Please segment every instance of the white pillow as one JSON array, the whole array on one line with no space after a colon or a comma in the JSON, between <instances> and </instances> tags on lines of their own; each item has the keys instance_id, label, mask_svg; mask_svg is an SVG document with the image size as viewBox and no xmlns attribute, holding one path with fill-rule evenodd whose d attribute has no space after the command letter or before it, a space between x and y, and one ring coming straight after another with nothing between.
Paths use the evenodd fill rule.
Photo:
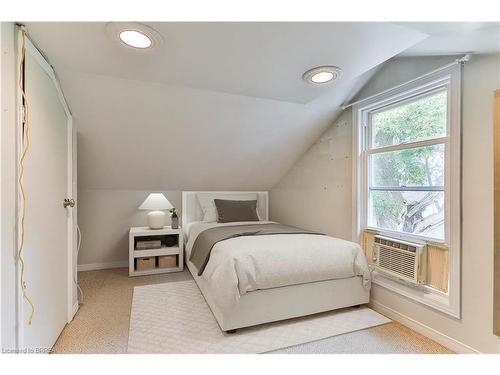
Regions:
<instances>
[{"instance_id":1,"label":"white pillow","mask_svg":"<svg viewBox=\"0 0 500 375\"><path fill-rule=\"evenodd\" d=\"M257 193L229 193L225 194L209 193L197 193L197 198L202 210L203 214L202 222L218 222L218 215L216 207L213 199L238 200L244 201L251 200L257 200L257 214L260 220L258 202L258 198Z\"/></svg>"}]
</instances>

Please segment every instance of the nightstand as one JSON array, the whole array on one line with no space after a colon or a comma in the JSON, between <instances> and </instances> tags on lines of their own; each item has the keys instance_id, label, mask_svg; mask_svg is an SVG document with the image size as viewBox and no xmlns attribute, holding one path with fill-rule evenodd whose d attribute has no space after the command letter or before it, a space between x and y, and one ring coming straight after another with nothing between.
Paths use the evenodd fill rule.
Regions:
<instances>
[{"instance_id":1,"label":"nightstand","mask_svg":"<svg viewBox=\"0 0 500 375\"><path fill-rule=\"evenodd\" d=\"M162 229L151 229L147 227L132 227L129 232L129 276L137 276L157 274L182 271L184 267L183 250L183 237L181 228L177 229L173 229L169 226Z\"/></svg>"}]
</instances>

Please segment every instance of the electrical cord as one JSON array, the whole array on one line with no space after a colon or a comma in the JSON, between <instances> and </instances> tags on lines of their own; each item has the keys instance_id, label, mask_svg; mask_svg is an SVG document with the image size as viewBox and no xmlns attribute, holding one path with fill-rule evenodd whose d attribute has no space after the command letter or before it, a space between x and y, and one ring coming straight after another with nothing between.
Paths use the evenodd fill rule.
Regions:
<instances>
[{"instance_id":1,"label":"electrical cord","mask_svg":"<svg viewBox=\"0 0 500 375\"><path fill-rule=\"evenodd\" d=\"M22 41L21 56L19 68L19 86L23 100L24 108L22 120L23 132L23 148L19 162L19 170L18 185L21 195L22 202L20 228L20 240L17 254L20 267L20 282L24 300L31 306L31 312L28 318L28 324L31 325L35 311L35 306L30 297L28 291L24 276L25 272L25 264L23 256L25 233L25 228L26 210L27 202L24 187L24 162L28 154L29 146L29 110L28 101L24 87L24 70L26 47L26 28L21 25Z\"/></svg>"},{"instance_id":2,"label":"electrical cord","mask_svg":"<svg viewBox=\"0 0 500 375\"><path fill-rule=\"evenodd\" d=\"M78 291L81 295L81 300L80 304L84 304L84 295L83 291L79 285L77 281L77 271L78 257L81 246L82 240L82 234L80 229L78 225L77 226L78 240L77 247L76 258L74 274L74 282L76 286Z\"/></svg>"}]
</instances>

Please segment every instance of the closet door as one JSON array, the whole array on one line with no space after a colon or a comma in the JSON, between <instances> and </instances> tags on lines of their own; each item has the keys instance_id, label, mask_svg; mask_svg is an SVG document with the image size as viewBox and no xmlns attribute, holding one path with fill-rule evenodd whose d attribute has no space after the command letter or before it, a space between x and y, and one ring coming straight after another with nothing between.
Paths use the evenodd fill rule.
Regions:
<instances>
[{"instance_id":1,"label":"closet door","mask_svg":"<svg viewBox=\"0 0 500 375\"><path fill-rule=\"evenodd\" d=\"M30 305L22 299L21 317L20 345L25 348L51 348L67 322L68 290L68 220L71 211L63 207L63 200L68 197L68 119L59 98L58 93L51 78L43 67L43 61L31 50L27 48L25 64L25 91L28 99L29 113L29 150L25 163L24 182L26 195L25 244L24 252L25 278L28 293L36 307L31 325L28 321L31 311Z\"/></svg>"}]
</instances>

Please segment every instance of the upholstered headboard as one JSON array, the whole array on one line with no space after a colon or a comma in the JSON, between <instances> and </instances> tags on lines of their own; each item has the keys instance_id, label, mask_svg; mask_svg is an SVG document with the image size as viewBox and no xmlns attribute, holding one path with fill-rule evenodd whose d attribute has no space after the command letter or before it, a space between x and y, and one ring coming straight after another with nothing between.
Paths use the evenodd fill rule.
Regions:
<instances>
[{"instance_id":1,"label":"upholstered headboard","mask_svg":"<svg viewBox=\"0 0 500 375\"><path fill-rule=\"evenodd\" d=\"M216 195L220 194L222 199L231 199L238 200L238 196L247 195L250 193L257 195L258 207L259 216L260 216L262 220L269 220L268 209L268 192L231 191L182 191L182 227L185 228L188 223L195 221L201 221L203 217L202 210L196 195L198 193L208 193Z\"/></svg>"}]
</instances>

